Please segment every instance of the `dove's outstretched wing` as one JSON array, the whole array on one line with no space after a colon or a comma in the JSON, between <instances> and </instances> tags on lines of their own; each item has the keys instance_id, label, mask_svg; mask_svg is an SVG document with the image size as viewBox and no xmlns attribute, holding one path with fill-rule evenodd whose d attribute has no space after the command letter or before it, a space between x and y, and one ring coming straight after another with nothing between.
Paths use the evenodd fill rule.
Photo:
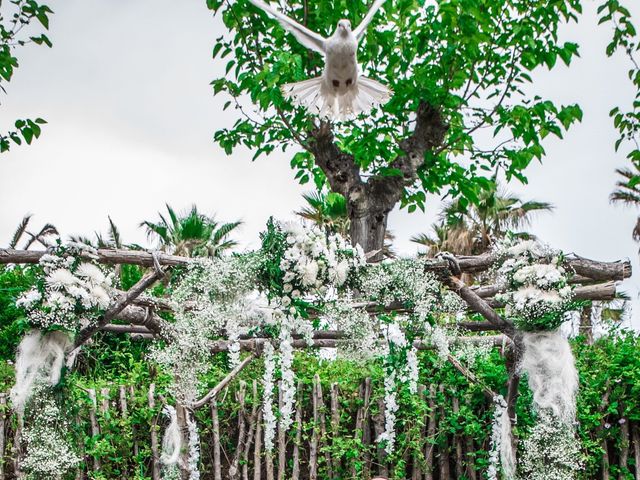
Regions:
<instances>
[{"instance_id":1,"label":"dove's outstretched wing","mask_svg":"<svg viewBox=\"0 0 640 480\"><path fill-rule=\"evenodd\" d=\"M372 20L376 13L384 3L387 0L376 0L361 23L352 31L354 35L358 41L363 37L367 27Z\"/></svg>"},{"instance_id":2,"label":"dove's outstretched wing","mask_svg":"<svg viewBox=\"0 0 640 480\"><path fill-rule=\"evenodd\" d=\"M252 4L268 13L277 19L284 29L292 33L301 44L308 48L324 55L325 53L325 39L320 35L301 25L284 14L273 8L261 0L249 0Z\"/></svg>"}]
</instances>

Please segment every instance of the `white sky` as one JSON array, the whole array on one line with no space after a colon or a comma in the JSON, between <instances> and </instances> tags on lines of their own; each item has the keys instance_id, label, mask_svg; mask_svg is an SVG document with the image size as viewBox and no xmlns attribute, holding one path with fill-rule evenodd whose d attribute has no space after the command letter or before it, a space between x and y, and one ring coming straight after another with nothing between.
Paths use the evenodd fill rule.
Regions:
<instances>
[{"instance_id":1,"label":"white sky","mask_svg":"<svg viewBox=\"0 0 640 480\"><path fill-rule=\"evenodd\" d=\"M16 118L41 116L49 122L32 146L13 147L11 152L0 156L0 245L6 245L24 213L34 213L34 227L50 221L64 234L89 234L107 229L107 215L111 215L127 242L145 243L145 234L138 226L141 220L155 219L166 201L181 211L194 202L204 213L216 213L220 220L242 219L245 223L239 236L243 246L255 247L269 215L285 220L301 203L300 193L309 190L296 184L289 166L289 154L279 154L251 163L252 152L240 149L229 158L213 143L213 131L233 124L233 114L222 112L223 98L214 98L208 82L220 75L223 66L211 60L211 50L224 25L207 10L204 0L49 0L54 12L50 35L55 47L29 47L19 52L20 65L0 106L0 130L5 132ZM534 76L536 91L562 104L580 103L585 115L582 123L572 128L564 140L546 141L547 156L542 165L534 164L526 171L530 185L511 184L509 188L526 198L550 201L557 207L555 213L538 216L531 230L553 246L599 260L631 259L638 272L638 246L629 237L637 212L609 204L608 197L616 180L614 168L625 165L624 152L614 153L613 144L617 136L607 112L615 105L629 106L634 94L626 76L627 62L622 55L608 60L603 53L611 33L608 27L596 27L595 2L586 2L582 23L563 28L562 38L580 43L581 57L569 68L559 67L552 72L540 70ZM397 237L396 248L403 254L414 254L417 248L408 240L414 234L428 230L440 205L434 197L425 213L393 212L389 225ZM639 282L634 277L623 285L635 300L631 323L640 328ZM635 3L631 11L640 19L640 5Z\"/></svg>"}]
</instances>

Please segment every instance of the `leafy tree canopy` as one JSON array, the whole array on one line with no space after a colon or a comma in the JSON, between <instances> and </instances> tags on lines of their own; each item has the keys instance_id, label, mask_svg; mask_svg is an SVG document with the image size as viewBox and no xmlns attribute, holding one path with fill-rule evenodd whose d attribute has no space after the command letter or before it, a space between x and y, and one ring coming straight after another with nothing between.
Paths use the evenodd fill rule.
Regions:
<instances>
[{"instance_id":1,"label":"leafy tree canopy","mask_svg":"<svg viewBox=\"0 0 640 480\"><path fill-rule=\"evenodd\" d=\"M334 141L341 153L352 155L356 170L369 178L403 175L393 162L406 150L406 139L412 134L420 104L437 110L446 131L443 139L424 151L424 161L403 188L400 201L412 211L424 207L427 192L443 192L462 196L462 203L477 202L480 190L491 188L493 174L499 170L524 182L523 170L535 159L541 160L544 154L543 139L549 135L558 137L583 115L578 105L558 105L535 94L530 73L539 68L553 69L560 61L568 65L578 53L578 44L559 42L558 27L577 20L582 9L580 0L552 1L510 0L447 0L434 3L418 0L388 0L376 16L357 52L363 74L387 84L395 91L389 103L371 114L333 126ZM215 139L229 154L241 144L255 151L255 158L295 144L302 148L290 161L301 184L313 179L318 187L325 185L327 168L320 168L312 139L319 120L284 100L278 86L322 74L323 58L300 45L272 19L244 1L207 0L209 8L220 13L230 33L217 39L212 56L226 62L225 76L212 81L214 92L230 96L225 108L234 106L240 114L233 127L215 132ZM347 18L356 26L369 8L367 2L342 0L334 2L279 2L286 14L326 37L332 33L339 19ZM246 105L245 95L249 97L254 107Z\"/></svg>"},{"instance_id":2,"label":"leafy tree canopy","mask_svg":"<svg viewBox=\"0 0 640 480\"><path fill-rule=\"evenodd\" d=\"M4 3L0 0L0 92L6 93L6 83L10 82L16 69L19 65L15 52L16 48L32 43L51 47L52 43L44 33L33 33L29 27L33 24L38 24L46 30L49 26L49 17L52 11L48 6L33 0L12 0ZM40 118L33 119L19 119L15 121L14 128L7 132L0 131L0 153L8 151L13 143L21 145L23 141L29 144L36 138L40 137L41 127L46 121Z\"/></svg>"}]
</instances>

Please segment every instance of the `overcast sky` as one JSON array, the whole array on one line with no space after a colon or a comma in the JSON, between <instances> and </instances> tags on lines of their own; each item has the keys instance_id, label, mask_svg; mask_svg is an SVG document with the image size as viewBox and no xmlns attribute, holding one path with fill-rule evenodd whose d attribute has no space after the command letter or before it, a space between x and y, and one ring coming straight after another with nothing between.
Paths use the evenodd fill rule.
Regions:
<instances>
[{"instance_id":1,"label":"overcast sky","mask_svg":"<svg viewBox=\"0 0 640 480\"><path fill-rule=\"evenodd\" d=\"M111 215L127 242L145 243L145 234L137 225L144 219L155 219L166 201L181 211L194 203L205 213L216 213L220 220L242 219L245 223L238 238L245 247L254 247L269 215L285 220L301 203L300 194L307 190L296 184L288 165L289 155L276 154L252 163L250 151L240 150L229 157L211 140L216 129L231 126L235 117L222 111L225 98L213 98L209 82L221 74L222 66L211 60L211 51L224 26L208 11L203 0L49 0L54 12L50 35L55 47L29 47L19 52L20 65L0 106L0 130L5 132L16 118L41 116L49 122L32 146L13 147L11 152L0 157L0 245L6 245L24 213L34 213L34 226L50 221L64 234L89 234L107 229L107 215ZM626 76L628 65L623 55L608 60L603 53L611 34L609 27L596 27L595 2L587 2L581 22L562 29L562 39L579 43L581 56L570 68L558 67L552 73L541 69L533 75L537 92L561 104L579 103L585 112L583 123L572 128L563 141L550 139L546 144L547 156L542 165L534 164L526 171L530 185L511 184L508 188L524 197L552 202L557 210L536 218L531 230L553 246L601 261L629 258L638 272L638 246L629 237L638 212L609 204L608 198L616 180L614 168L625 165L624 153L615 153L612 146L617 137L607 113L615 105L629 106L634 94ZM389 223L397 238L397 250L406 255L416 252L410 236L428 230L439 208L439 199L432 198L426 214L394 212ZM635 277L623 284L626 290L637 300L640 283ZM640 328L640 304L635 299L631 323ZM633 14L640 19L640 4L630 2Z\"/></svg>"}]
</instances>

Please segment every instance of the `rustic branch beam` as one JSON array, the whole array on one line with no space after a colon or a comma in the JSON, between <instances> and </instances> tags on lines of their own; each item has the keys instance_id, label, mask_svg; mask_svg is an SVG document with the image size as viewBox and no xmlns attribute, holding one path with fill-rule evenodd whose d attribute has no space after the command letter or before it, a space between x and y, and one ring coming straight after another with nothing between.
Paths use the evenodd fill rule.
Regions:
<instances>
[{"instance_id":1,"label":"rustic branch beam","mask_svg":"<svg viewBox=\"0 0 640 480\"><path fill-rule=\"evenodd\" d=\"M214 399L218 394L223 389L257 356L256 352L250 352L252 353L241 362L222 380L202 398L191 405L191 408L195 410L209 403L211 399Z\"/></svg>"},{"instance_id":2,"label":"rustic branch beam","mask_svg":"<svg viewBox=\"0 0 640 480\"><path fill-rule=\"evenodd\" d=\"M567 266L574 271L576 275L571 283L585 283L594 281L620 281L630 277L632 272L629 260L613 262L600 262L577 256L573 256L566 259ZM133 264L145 266L154 266L153 254L148 252L122 249L98 249L98 262L108 264ZM496 260L496 256L490 253L474 256L463 256L455 257L462 273L476 273L485 271L491 267ZM40 251L5 249L0 249L0 264L37 264L40 258L47 251ZM156 255L160 264L168 266L185 265L191 262L191 258L165 254L160 252ZM430 260L424 271L439 273L448 272L449 265L448 261L443 259L434 259Z\"/></svg>"},{"instance_id":3,"label":"rustic branch beam","mask_svg":"<svg viewBox=\"0 0 640 480\"><path fill-rule=\"evenodd\" d=\"M126 292L118 297L113 305L99 318L97 322L86 327L80 330L76 337L73 350L77 349L81 346L97 331L117 317L130 303L165 274L162 269L158 270L154 269L146 274L134 285Z\"/></svg>"},{"instance_id":4,"label":"rustic branch beam","mask_svg":"<svg viewBox=\"0 0 640 480\"><path fill-rule=\"evenodd\" d=\"M144 266L154 266L153 254L145 251L121 249L97 249L98 262L106 264L134 264ZM39 260L47 251L38 251L7 249L0 249L0 264L37 264ZM168 266L185 265L189 263L192 259L158 252L156 256L160 264Z\"/></svg>"},{"instance_id":5,"label":"rustic branch beam","mask_svg":"<svg viewBox=\"0 0 640 480\"><path fill-rule=\"evenodd\" d=\"M484 300L479 296L469 287L457 277L450 276L445 278L444 282L449 288L460 296L469 306L471 310L482 315L490 322L495 325L498 330L504 332L508 337L513 337L514 328L511 322L503 318Z\"/></svg>"},{"instance_id":6,"label":"rustic branch beam","mask_svg":"<svg viewBox=\"0 0 640 480\"><path fill-rule=\"evenodd\" d=\"M292 347L297 349L312 348L338 348L344 341L342 332L338 332L335 338L314 338L310 345L305 339L294 339L292 342ZM491 336L475 336L455 337L452 339L453 343L469 343L478 344L489 343L496 347L500 347L510 342L509 338L503 335L493 335ZM263 338L255 338L239 341L241 351L262 351L265 343L271 339ZM219 340L214 342L211 352L216 353L227 351L232 343L227 340ZM415 340L412 345L419 350L432 350L435 348L429 341Z\"/></svg>"}]
</instances>

